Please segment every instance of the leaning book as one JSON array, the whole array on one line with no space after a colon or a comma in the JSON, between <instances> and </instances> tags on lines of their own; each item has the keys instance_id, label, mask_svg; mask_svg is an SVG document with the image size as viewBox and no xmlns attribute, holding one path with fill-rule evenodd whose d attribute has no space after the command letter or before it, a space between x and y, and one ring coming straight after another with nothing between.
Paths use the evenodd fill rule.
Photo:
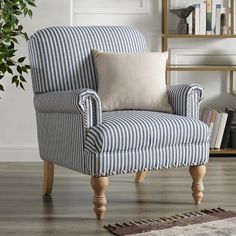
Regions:
<instances>
[{"instance_id":1,"label":"leaning book","mask_svg":"<svg viewBox=\"0 0 236 236\"><path fill-rule=\"evenodd\" d=\"M221 114L221 118L218 131L217 134L216 140L215 143L215 147L216 149L220 149L221 147L221 145L222 141L225 128L228 116L228 113L222 112Z\"/></svg>"},{"instance_id":2,"label":"leaning book","mask_svg":"<svg viewBox=\"0 0 236 236\"><path fill-rule=\"evenodd\" d=\"M210 148L213 149L215 148L215 145L216 141L219 128L222 114L220 112L214 111L216 112L216 116L212 132L210 139Z\"/></svg>"}]
</instances>

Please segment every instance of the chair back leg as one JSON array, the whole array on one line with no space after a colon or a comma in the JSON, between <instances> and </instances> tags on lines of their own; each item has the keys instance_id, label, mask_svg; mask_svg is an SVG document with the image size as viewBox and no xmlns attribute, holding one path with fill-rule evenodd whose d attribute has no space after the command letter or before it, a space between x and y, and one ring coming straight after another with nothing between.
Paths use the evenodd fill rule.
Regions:
<instances>
[{"instance_id":1,"label":"chair back leg","mask_svg":"<svg viewBox=\"0 0 236 236\"><path fill-rule=\"evenodd\" d=\"M206 169L205 165L201 165L203 166L191 166L189 170L191 175L193 179L192 188L193 193L192 195L194 199L196 205L198 205L200 204L203 197L204 186L203 183L203 179L206 173Z\"/></svg>"},{"instance_id":2,"label":"chair back leg","mask_svg":"<svg viewBox=\"0 0 236 236\"><path fill-rule=\"evenodd\" d=\"M143 183L147 173L147 171L138 171L136 174L135 182L138 183Z\"/></svg>"},{"instance_id":3,"label":"chair back leg","mask_svg":"<svg viewBox=\"0 0 236 236\"><path fill-rule=\"evenodd\" d=\"M44 176L43 191L43 195L50 195L52 192L53 187L54 173L54 163L50 161L44 160Z\"/></svg>"}]
</instances>

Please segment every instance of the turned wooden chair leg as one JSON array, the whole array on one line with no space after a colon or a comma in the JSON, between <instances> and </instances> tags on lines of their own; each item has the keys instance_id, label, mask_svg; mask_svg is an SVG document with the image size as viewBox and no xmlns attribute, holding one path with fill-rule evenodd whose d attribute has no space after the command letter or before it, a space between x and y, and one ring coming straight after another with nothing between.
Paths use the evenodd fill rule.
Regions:
<instances>
[{"instance_id":1,"label":"turned wooden chair leg","mask_svg":"<svg viewBox=\"0 0 236 236\"><path fill-rule=\"evenodd\" d=\"M193 193L192 195L194 199L196 205L199 205L201 202L203 195L204 187L203 183L203 179L206 173L206 168L203 164L202 166L191 166L189 171L193 179L192 188Z\"/></svg>"},{"instance_id":2,"label":"turned wooden chair leg","mask_svg":"<svg viewBox=\"0 0 236 236\"><path fill-rule=\"evenodd\" d=\"M135 182L138 183L143 183L147 173L147 171L138 171L136 174Z\"/></svg>"},{"instance_id":3,"label":"turned wooden chair leg","mask_svg":"<svg viewBox=\"0 0 236 236\"><path fill-rule=\"evenodd\" d=\"M107 201L106 199L105 192L109 184L109 181L108 177L91 177L91 185L94 191L94 199L93 197L94 210L96 214L98 220L102 220L104 216L106 209L106 205Z\"/></svg>"},{"instance_id":4,"label":"turned wooden chair leg","mask_svg":"<svg viewBox=\"0 0 236 236\"><path fill-rule=\"evenodd\" d=\"M48 195L52 193L53 184L54 176L54 163L50 161L44 160L44 176L43 191L43 195Z\"/></svg>"}]
</instances>

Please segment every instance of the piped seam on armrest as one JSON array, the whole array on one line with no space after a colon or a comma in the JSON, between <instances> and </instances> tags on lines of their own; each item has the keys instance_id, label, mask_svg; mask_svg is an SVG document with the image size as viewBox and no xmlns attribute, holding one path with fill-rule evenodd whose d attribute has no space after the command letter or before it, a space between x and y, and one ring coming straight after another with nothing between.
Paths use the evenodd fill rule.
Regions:
<instances>
[{"instance_id":1,"label":"piped seam on armrest","mask_svg":"<svg viewBox=\"0 0 236 236\"><path fill-rule=\"evenodd\" d=\"M52 92L41 94L36 94L34 98L34 103L36 112L41 113L79 113L83 115L86 122L86 129L94 125L99 124L102 122L101 102L96 92L90 89L81 89L83 90L70 91L56 92Z\"/></svg>"}]
</instances>

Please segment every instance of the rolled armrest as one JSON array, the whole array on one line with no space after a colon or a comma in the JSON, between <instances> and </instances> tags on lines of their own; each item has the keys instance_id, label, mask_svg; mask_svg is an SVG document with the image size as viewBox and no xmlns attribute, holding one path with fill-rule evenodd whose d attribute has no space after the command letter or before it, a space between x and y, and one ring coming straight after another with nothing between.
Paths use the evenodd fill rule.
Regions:
<instances>
[{"instance_id":1,"label":"rolled armrest","mask_svg":"<svg viewBox=\"0 0 236 236\"><path fill-rule=\"evenodd\" d=\"M167 92L170 104L171 104L175 114L194 118L199 118L199 107L201 100L202 102L204 92L203 88L195 84L188 85L186 84L181 85L168 86L167 88Z\"/></svg>"},{"instance_id":2,"label":"rolled armrest","mask_svg":"<svg viewBox=\"0 0 236 236\"><path fill-rule=\"evenodd\" d=\"M34 105L37 112L42 113L81 113L84 117L84 122L86 123L86 127L88 128L96 124L100 124L102 120L101 105L100 99L95 91L90 89L79 89L81 90L69 91L64 91L50 92L42 94L36 94L34 98Z\"/></svg>"}]
</instances>

